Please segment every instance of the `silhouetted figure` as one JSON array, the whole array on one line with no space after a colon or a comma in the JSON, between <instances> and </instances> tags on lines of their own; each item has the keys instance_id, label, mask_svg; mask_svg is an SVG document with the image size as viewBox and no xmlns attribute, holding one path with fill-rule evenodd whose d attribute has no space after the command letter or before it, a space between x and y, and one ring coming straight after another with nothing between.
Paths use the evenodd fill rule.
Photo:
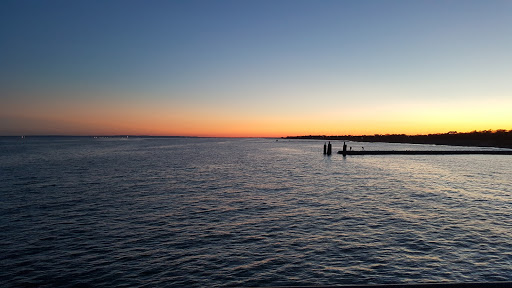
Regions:
<instances>
[{"instance_id":1,"label":"silhouetted figure","mask_svg":"<svg viewBox=\"0 0 512 288\"><path fill-rule=\"evenodd\" d=\"M328 154L327 153L327 147L326 143L324 143L323 152L324 155Z\"/></svg>"},{"instance_id":2,"label":"silhouetted figure","mask_svg":"<svg viewBox=\"0 0 512 288\"><path fill-rule=\"evenodd\" d=\"M344 141L343 148L343 156L346 156L347 146L345 142Z\"/></svg>"},{"instance_id":3,"label":"silhouetted figure","mask_svg":"<svg viewBox=\"0 0 512 288\"><path fill-rule=\"evenodd\" d=\"M330 140L327 147L327 155L331 155L332 153L332 146L330 142Z\"/></svg>"}]
</instances>

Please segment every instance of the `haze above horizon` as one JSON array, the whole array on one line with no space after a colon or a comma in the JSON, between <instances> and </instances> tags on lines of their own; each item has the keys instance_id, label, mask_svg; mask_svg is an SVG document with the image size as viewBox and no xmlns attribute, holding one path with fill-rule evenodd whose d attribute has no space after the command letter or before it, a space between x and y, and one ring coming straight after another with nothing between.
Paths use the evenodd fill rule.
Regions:
<instances>
[{"instance_id":1,"label":"haze above horizon","mask_svg":"<svg viewBox=\"0 0 512 288\"><path fill-rule=\"evenodd\" d=\"M512 129L512 16L512 1L447 1L288 1L14 1L0 1L0 135L163 135L238 137L276 137L296 135L326 135L421 134L494 129Z\"/></svg>"}]
</instances>

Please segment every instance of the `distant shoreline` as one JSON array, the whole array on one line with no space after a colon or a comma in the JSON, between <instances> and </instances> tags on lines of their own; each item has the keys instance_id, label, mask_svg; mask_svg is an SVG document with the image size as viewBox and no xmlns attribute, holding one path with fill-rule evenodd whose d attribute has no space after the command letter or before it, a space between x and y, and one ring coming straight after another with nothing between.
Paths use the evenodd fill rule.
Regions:
<instances>
[{"instance_id":1,"label":"distant shoreline","mask_svg":"<svg viewBox=\"0 0 512 288\"><path fill-rule=\"evenodd\" d=\"M291 136L283 137L283 139L303 139L326 140L337 140L359 142L373 142L396 143L419 144L432 144L439 145L462 146L487 147L506 148L512 149L512 130L506 131L508 130L487 130L483 131L476 131L465 133L452 132L441 134L416 135L394 134L379 135L381 134L356 136L351 135L329 136L323 135Z\"/></svg>"}]
</instances>

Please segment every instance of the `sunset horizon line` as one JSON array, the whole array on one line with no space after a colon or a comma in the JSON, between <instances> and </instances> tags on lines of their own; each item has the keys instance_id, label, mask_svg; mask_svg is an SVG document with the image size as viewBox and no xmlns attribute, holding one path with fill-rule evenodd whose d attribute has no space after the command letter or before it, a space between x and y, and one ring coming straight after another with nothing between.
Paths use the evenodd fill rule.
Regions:
<instances>
[{"instance_id":1,"label":"sunset horizon line","mask_svg":"<svg viewBox=\"0 0 512 288\"><path fill-rule=\"evenodd\" d=\"M353 137L376 136L395 135L418 136L438 135L447 134L458 134L481 133L491 133L504 132L511 133L512 129L506 129L501 128L497 129L476 130L466 131L454 131L456 130L442 132L430 133L419 133L415 134L407 133L388 133L384 132L380 133L352 134L329 134L307 133L299 135L283 135L279 136L263 135L256 135L252 136L246 135L240 136L230 135L232 136L220 135L175 135L153 134L66 134L68 133L60 134L21 134L23 133L6 135L0 135L0 137L79 137L85 137L102 138L111 137L120 138L139 137L184 138L278 138L278 139L290 137Z\"/></svg>"}]
</instances>

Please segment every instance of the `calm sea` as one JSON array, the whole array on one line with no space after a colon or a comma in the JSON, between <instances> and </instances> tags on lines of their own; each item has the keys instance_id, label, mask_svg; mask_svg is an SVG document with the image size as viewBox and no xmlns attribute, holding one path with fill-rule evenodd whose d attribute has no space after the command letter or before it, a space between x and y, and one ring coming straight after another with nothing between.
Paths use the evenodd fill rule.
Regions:
<instances>
[{"instance_id":1,"label":"calm sea","mask_svg":"<svg viewBox=\"0 0 512 288\"><path fill-rule=\"evenodd\" d=\"M322 285L437 282L512 281L512 156L474 155L441 155L435 156L407 155L360 156L322 155L323 141L259 139L113 138L0 138L0 283L2 287L18 286L147 287ZM462 147L349 142L354 150L400 149L470 149ZM343 143L334 141L333 151L339 151Z\"/></svg>"}]
</instances>

